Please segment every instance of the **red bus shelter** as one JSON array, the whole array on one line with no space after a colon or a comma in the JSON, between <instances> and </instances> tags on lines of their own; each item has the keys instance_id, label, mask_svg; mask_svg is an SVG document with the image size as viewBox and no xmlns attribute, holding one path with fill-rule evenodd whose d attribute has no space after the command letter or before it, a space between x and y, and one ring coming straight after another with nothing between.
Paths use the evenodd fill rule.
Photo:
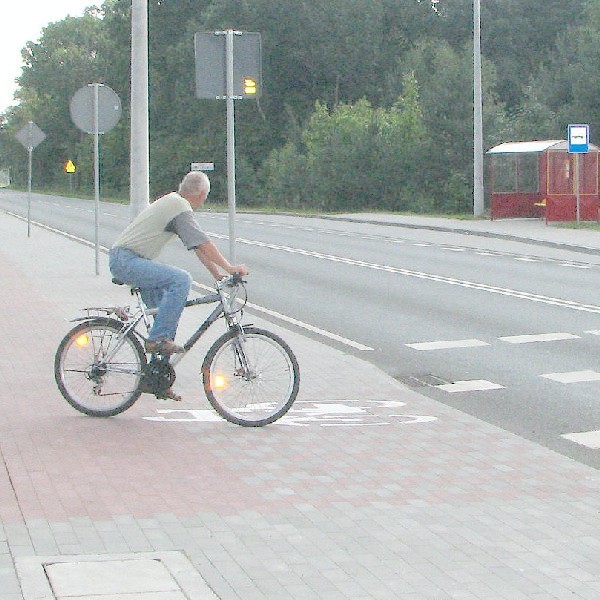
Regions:
<instances>
[{"instance_id":1,"label":"red bus shelter","mask_svg":"<svg viewBox=\"0 0 600 600\"><path fill-rule=\"evenodd\" d=\"M599 217L599 189L598 185L599 169L599 148L591 143L589 153L576 155L568 152L568 142L563 140L547 140L526 142L507 142L494 147L487 152L491 157L490 173L491 183L491 218L540 217L550 221L575 221L577 217L577 197L575 165L579 163L579 219L586 221L597 221Z\"/></svg>"}]
</instances>

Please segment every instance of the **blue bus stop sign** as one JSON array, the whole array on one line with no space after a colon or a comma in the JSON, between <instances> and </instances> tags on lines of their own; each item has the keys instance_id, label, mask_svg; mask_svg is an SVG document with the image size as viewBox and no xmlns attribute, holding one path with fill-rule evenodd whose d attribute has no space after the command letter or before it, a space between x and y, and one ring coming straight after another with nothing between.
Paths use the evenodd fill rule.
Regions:
<instances>
[{"instance_id":1,"label":"blue bus stop sign","mask_svg":"<svg viewBox=\"0 0 600 600\"><path fill-rule=\"evenodd\" d=\"M589 150L589 125L585 124L570 124L568 127L568 153L587 153Z\"/></svg>"}]
</instances>

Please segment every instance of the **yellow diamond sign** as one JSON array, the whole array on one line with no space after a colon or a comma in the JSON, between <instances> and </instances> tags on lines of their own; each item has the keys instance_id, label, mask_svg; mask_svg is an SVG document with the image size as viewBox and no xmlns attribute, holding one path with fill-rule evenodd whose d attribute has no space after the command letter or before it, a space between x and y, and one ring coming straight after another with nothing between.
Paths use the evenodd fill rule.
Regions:
<instances>
[{"instance_id":1,"label":"yellow diamond sign","mask_svg":"<svg viewBox=\"0 0 600 600\"><path fill-rule=\"evenodd\" d=\"M70 160L67 160L64 165L64 169L66 173L71 174L76 172L76 167L74 163Z\"/></svg>"}]
</instances>

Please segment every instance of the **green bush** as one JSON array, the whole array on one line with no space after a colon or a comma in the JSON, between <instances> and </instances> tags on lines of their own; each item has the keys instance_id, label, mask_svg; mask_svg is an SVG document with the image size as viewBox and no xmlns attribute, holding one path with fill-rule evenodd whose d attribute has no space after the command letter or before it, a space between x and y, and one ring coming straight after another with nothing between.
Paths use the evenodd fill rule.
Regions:
<instances>
[{"instance_id":1,"label":"green bush","mask_svg":"<svg viewBox=\"0 0 600 600\"><path fill-rule=\"evenodd\" d=\"M404 77L402 95L390 109L375 108L364 98L353 104L339 104L331 111L324 103L316 102L315 110L301 134L299 144L289 143L280 149L273 151L264 164L262 172L267 197L272 204L283 207L300 206L323 211L349 211L370 209L405 210L424 212L433 208L433 199L427 188L427 174L423 167L429 144L418 101L418 87L413 74Z\"/></svg>"}]
</instances>

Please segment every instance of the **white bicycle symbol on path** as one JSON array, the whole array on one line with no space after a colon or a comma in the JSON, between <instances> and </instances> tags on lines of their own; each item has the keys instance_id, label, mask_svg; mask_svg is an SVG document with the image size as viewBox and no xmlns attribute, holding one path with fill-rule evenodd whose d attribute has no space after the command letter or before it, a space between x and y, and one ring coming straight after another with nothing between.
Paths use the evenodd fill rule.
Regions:
<instances>
[{"instance_id":1,"label":"white bicycle symbol on path","mask_svg":"<svg viewBox=\"0 0 600 600\"><path fill-rule=\"evenodd\" d=\"M435 422L438 417L427 415L418 415L401 413L397 410L407 404L403 402L390 400L367 400L358 402L339 402L296 401L289 413L280 420L278 425L287 426L305 427L311 425L326 427L371 426L384 426L394 424L417 424ZM209 409L157 409L158 416L142 417L146 420L158 422L223 422L215 412Z\"/></svg>"}]
</instances>

